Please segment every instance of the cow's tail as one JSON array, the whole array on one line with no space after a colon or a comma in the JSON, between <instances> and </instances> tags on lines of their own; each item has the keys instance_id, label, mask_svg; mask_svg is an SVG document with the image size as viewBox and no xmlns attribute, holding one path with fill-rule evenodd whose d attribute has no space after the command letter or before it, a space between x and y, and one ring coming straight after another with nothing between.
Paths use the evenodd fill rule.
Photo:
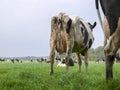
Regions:
<instances>
[{"instance_id":1,"label":"cow's tail","mask_svg":"<svg viewBox=\"0 0 120 90\"><path fill-rule=\"evenodd\" d=\"M96 8L98 17L102 28L103 30L102 20L99 9L99 5L98 0L95 0Z\"/></svg>"},{"instance_id":2,"label":"cow's tail","mask_svg":"<svg viewBox=\"0 0 120 90\"><path fill-rule=\"evenodd\" d=\"M101 26L104 34L104 47L107 43L107 38L105 34L105 31L103 27L101 15L99 9L99 1L97 0L95 0L96 7L97 13L100 23Z\"/></svg>"}]
</instances>

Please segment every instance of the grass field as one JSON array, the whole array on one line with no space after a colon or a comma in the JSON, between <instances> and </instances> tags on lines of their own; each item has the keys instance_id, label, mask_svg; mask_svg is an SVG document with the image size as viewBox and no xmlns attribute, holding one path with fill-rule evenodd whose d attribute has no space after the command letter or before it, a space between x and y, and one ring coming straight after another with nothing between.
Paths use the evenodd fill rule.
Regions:
<instances>
[{"instance_id":1,"label":"grass field","mask_svg":"<svg viewBox=\"0 0 120 90\"><path fill-rule=\"evenodd\" d=\"M120 63L115 64L113 70L114 68L114 79L109 81L110 82L106 83L105 78L105 64L101 62L100 64L95 64L95 62L89 62L89 72L87 73L85 73L85 67L83 62L81 74L80 72L79 74L77 71L77 65L76 63L74 67L70 67L70 72L68 73L64 72L67 70L65 68L61 67L56 67L56 65L54 65L54 75L50 76L49 73L50 69L50 64L44 63L31 62L15 63L14 64L10 62L0 62L0 90L120 90Z\"/></svg>"}]
</instances>

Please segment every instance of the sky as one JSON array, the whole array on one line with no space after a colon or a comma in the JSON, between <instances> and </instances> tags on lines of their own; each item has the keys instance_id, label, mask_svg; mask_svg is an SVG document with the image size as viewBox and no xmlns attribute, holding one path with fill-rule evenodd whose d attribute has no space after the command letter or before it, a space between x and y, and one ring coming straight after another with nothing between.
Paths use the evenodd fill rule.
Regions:
<instances>
[{"instance_id":1,"label":"sky","mask_svg":"<svg viewBox=\"0 0 120 90\"><path fill-rule=\"evenodd\" d=\"M50 47L49 43L51 27L50 21L51 23L51 17L58 14L58 13L63 12L67 13L69 15L75 15L80 17L91 23L97 22L97 25L94 30L93 33L95 40L92 46L92 48L95 48L99 46L103 46L103 33L99 23L96 11L95 6L94 0L0 0L0 57L11 57L30 56L48 56L50 52Z\"/></svg>"}]
</instances>

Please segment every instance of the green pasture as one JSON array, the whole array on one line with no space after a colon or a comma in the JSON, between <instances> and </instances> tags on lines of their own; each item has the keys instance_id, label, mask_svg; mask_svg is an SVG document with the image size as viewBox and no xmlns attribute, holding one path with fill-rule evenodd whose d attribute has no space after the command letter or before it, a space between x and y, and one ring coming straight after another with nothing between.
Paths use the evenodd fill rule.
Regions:
<instances>
[{"instance_id":1,"label":"green pasture","mask_svg":"<svg viewBox=\"0 0 120 90\"><path fill-rule=\"evenodd\" d=\"M57 67L55 63L54 68L54 75L50 76L49 74L50 68L50 64L43 62L45 63L31 62L25 62L21 63L15 62L14 64L10 62L0 62L0 90L120 90L120 63L114 64L114 79L109 81L110 82L106 82L105 77L105 64L102 62L99 63L101 64L95 64L95 62L89 62L89 72L87 73L86 74L85 69L84 62L83 62L81 74L77 72L78 68L77 64L76 63L74 67L70 67L70 69L69 73L66 73L66 71L65 67Z\"/></svg>"}]
</instances>

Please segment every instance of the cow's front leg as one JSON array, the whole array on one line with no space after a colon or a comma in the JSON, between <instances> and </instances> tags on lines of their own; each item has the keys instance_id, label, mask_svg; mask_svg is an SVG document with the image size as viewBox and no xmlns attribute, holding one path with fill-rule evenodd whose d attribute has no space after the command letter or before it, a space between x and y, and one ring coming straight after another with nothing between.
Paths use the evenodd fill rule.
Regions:
<instances>
[{"instance_id":1,"label":"cow's front leg","mask_svg":"<svg viewBox=\"0 0 120 90\"><path fill-rule=\"evenodd\" d=\"M78 72L81 72L81 67L82 63L81 58L79 53L76 53L76 55L78 62Z\"/></svg>"},{"instance_id":2,"label":"cow's front leg","mask_svg":"<svg viewBox=\"0 0 120 90\"><path fill-rule=\"evenodd\" d=\"M86 72L88 72L88 51L86 51L85 56L85 61L84 59L85 65Z\"/></svg>"}]
</instances>

